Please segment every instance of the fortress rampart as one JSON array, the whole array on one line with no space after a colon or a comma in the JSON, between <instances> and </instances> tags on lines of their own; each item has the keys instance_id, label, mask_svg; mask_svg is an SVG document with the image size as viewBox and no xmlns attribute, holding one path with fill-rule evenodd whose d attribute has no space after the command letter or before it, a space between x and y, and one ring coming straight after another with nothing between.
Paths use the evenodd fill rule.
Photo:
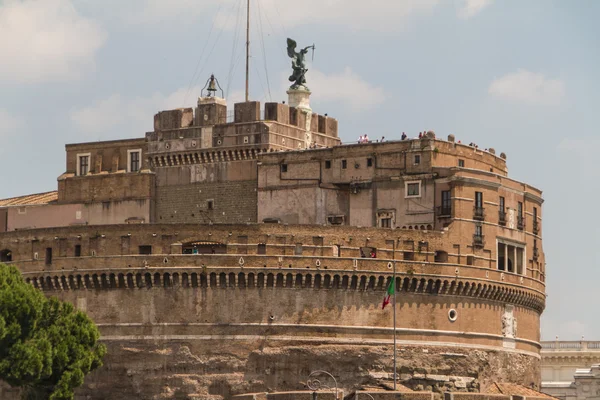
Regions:
<instances>
[{"instance_id":1,"label":"fortress rampart","mask_svg":"<svg viewBox=\"0 0 600 400\"><path fill-rule=\"evenodd\" d=\"M18 265L28 283L87 312L98 325L109 350L104 367L90 375L78 393L80 399L131 398L184 398L226 399L246 393L306 390L302 382L314 369L332 372L347 393L365 386L392 384L393 324L392 306L382 310L380 303L396 270L398 381L414 390L439 394L448 391L483 392L495 382L510 382L532 387L540 387L540 316L545 306L545 261L541 237L542 191L508 177L505 154L456 143L452 135L441 141L430 131L421 139L341 145L335 119L283 104L267 103L261 120L260 102L237 103L230 119L223 98L199 98L198 107L159 112L154 119L154 130L143 138L67 145L66 170L58 179L58 192L0 200L0 261Z\"/></svg>"}]
</instances>

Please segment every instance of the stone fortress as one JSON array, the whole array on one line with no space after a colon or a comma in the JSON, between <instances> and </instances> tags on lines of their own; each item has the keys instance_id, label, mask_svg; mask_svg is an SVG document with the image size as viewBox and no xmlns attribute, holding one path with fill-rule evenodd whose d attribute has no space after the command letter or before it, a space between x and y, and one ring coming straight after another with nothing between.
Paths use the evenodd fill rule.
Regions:
<instances>
[{"instance_id":1,"label":"stone fortress","mask_svg":"<svg viewBox=\"0 0 600 400\"><path fill-rule=\"evenodd\" d=\"M77 394L81 399L178 398L228 399L242 394L306 390L306 379L314 370L330 371L345 394L367 387L393 387L393 308L380 309L385 292L396 267L398 380L402 389L431 399L431 392L486 393L504 383L540 389L540 316L545 306L545 263L541 237L542 191L508 177L505 155L457 143L452 135L443 141L430 131L420 139L341 145L337 119L315 113L290 95L290 104L248 102L236 104L231 114L223 98L199 97L197 107L158 112L154 118L154 130L142 138L66 145L66 170L58 179L58 191L0 201L0 261L17 265L29 283L86 311L98 325L109 351L103 367L89 376Z\"/></svg>"}]
</instances>

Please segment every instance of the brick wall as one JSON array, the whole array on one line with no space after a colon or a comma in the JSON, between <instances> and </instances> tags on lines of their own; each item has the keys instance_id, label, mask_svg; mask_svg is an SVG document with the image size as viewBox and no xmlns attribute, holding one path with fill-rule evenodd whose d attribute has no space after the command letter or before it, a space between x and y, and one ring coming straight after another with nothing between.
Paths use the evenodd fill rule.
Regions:
<instances>
[{"instance_id":1,"label":"brick wall","mask_svg":"<svg viewBox=\"0 0 600 400\"><path fill-rule=\"evenodd\" d=\"M247 181L240 181L201 183L172 186L162 186L157 188L156 209L155 221L161 223L233 223L256 222L257 218L257 194L256 189L257 183L254 179ZM209 206L209 200L212 200L212 210Z\"/></svg>"}]
</instances>

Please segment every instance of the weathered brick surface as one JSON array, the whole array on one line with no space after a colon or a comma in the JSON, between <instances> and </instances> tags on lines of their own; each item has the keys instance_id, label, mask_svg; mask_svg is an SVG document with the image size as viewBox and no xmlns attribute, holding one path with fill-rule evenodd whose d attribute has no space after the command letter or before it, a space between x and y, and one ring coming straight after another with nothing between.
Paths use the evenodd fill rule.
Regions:
<instances>
[{"instance_id":1,"label":"weathered brick surface","mask_svg":"<svg viewBox=\"0 0 600 400\"><path fill-rule=\"evenodd\" d=\"M165 186L157 188L156 212L156 222L161 223L225 223L256 222L257 216L257 206L256 181L232 181L230 182L198 183L176 186ZM213 210L209 209L209 200L212 200Z\"/></svg>"}]
</instances>

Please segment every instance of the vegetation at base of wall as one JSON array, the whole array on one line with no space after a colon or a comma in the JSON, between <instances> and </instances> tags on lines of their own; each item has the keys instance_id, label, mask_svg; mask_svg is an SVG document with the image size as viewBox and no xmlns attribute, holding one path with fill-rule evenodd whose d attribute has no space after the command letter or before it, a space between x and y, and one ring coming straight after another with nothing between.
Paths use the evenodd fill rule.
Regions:
<instances>
[{"instance_id":1,"label":"vegetation at base of wall","mask_svg":"<svg viewBox=\"0 0 600 400\"><path fill-rule=\"evenodd\" d=\"M63 302L55 298L47 298L37 289L25 282L17 268L0 264L0 379L15 387L23 387L23 399L32 400L42 399L57 400L70 400L74 398L74 389L81 385L86 374L102 365L102 359L106 352L106 347L98 342L100 334L95 324L85 313L75 310L71 304Z\"/></svg>"}]
</instances>

